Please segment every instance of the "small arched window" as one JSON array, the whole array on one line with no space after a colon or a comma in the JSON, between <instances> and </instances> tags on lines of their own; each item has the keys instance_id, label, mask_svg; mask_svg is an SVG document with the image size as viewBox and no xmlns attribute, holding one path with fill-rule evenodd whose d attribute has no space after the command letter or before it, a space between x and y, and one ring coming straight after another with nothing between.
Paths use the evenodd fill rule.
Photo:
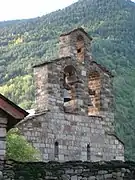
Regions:
<instances>
[{"instance_id":1,"label":"small arched window","mask_svg":"<svg viewBox=\"0 0 135 180\"><path fill-rule=\"evenodd\" d=\"M91 154L90 153L90 144L87 144L87 160L90 161Z\"/></svg>"},{"instance_id":2,"label":"small arched window","mask_svg":"<svg viewBox=\"0 0 135 180\"><path fill-rule=\"evenodd\" d=\"M77 56L78 62L82 63L83 61L84 63L84 54L85 56L84 49L85 49L84 46L84 39L80 34L77 38L77 44L76 42L77 50Z\"/></svg>"},{"instance_id":3,"label":"small arched window","mask_svg":"<svg viewBox=\"0 0 135 180\"><path fill-rule=\"evenodd\" d=\"M54 153L55 158L58 158L59 154L59 144L56 140L55 144Z\"/></svg>"}]
</instances>

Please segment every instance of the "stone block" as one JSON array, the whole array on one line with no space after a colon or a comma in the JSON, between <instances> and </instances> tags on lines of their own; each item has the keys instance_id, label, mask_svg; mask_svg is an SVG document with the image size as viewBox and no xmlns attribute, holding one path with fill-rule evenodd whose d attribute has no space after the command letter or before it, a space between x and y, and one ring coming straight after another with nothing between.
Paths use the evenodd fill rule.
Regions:
<instances>
[{"instance_id":1,"label":"stone block","mask_svg":"<svg viewBox=\"0 0 135 180\"><path fill-rule=\"evenodd\" d=\"M104 180L104 175L97 175L96 178L96 180Z\"/></svg>"},{"instance_id":2,"label":"stone block","mask_svg":"<svg viewBox=\"0 0 135 180\"><path fill-rule=\"evenodd\" d=\"M74 173L73 169L66 169L65 173L69 175L72 175Z\"/></svg>"},{"instance_id":3,"label":"stone block","mask_svg":"<svg viewBox=\"0 0 135 180\"><path fill-rule=\"evenodd\" d=\"M0 118L0 125L2 123L3 124L7 124L7 118L1 117Z\"/></svg>"},{"instance_id":4,"label":"stone block","mask_svg":"<svg viewBox=\"0 0 135 180\"><path fill-rule=\"evenodd\" d=\"M71 180L79 180L77 178L77 174L76 176L71 176Z\"/></svg>"},{"instance_id":5,"label":"stone block","mask_svg":"<svg viewBox=\"0 0 135 180\"><path fill-rule=\"evenodd\" d=\"M6 133L6 128L0 128L0 137L5 137L7 132Z\"/></svg>"},{"instance_id":6,"label":"stone block","mask_svg":"<svg viewBox=\"0 0 135 180\"><path fill-rule=\"evenodd\" d=\"M0 141L0 150L5 150L6 148L6 142L4 141Z\"/></svg>"},{"instance_id":7,"label":"stone block","mask_svg":"<svg viewBox=\"0 0 135 180\"><path fill-rule=\"evenodd\" d=\"M4 155L2 156L4 156L6 152L7 151L3 149L1 150L0 148L0 156Z\"/></svg>"},{"instance_id":8,"label":"stone block","mask_svg":"<svg viewBox=\"0 0 135 180\"><path fill-rule=\"evenodd\" d=\"M44 154L43 156L44 160L48 160L48 154Z\"/></svg>"},{"instance_id":9,"label":"stone block","mask_svg":"<svg viewBox=\"0 0 135 180\"><path fill-rule=\"evenodd\" d=\"M62 155L59 155L59 161L64 161L64 155L60 154Z\"/></svg>"},{"instance_id":10,"label":"stone block","mask_svg":"<svg viewBox=\"0 0 135 180\"><path fill-rule=\"evenodd\" d=\"M89 180L96 180L96 177L94 176L92 176L87 179Z\"/></svg>"},{"instance_id":11,"label":"stone block","mask_svg":"<svg viewBox=\"0 0 135 180\"><path fill-rule=\"evenodd\" d=\"M100 170L102 171L98 171L99 176L100 175L104 175L108 173L108 171Z\"/></svg>"},{"instance_id":12,"label":"stone block","mask_svg":"<svg viewBox=\"0 0 135 180\"><path fill-rule=\"evenodd\" d=\"M86 71L82 70L81 74L83 75L81 76L86 76Z\"/></svg>"},{"instance_id":13,"label":"stone block","mask_svg":"<svg viewBox=\"0 0 135 180\"><path fill-rule=\"evenodd\" d=\"M70 176L65 174L63 175L62 176L62 180L70 180Z\"/></svg>"},{"instance_id":14,"label":"stone block","mask_svg":"<svg viewBox=\"0 0 135 180\"><path fill-rule=\"evenodd\" d=\"M104 177L106 179L111 179L112 178L112 174L105 174Z\"/></svg>"}]
</instances>

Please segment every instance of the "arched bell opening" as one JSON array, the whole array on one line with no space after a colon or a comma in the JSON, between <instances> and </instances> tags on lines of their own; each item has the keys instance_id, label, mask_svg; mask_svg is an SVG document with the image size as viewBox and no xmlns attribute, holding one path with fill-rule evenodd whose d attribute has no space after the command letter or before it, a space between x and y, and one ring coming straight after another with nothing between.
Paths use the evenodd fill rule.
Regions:
<instances>
[{"instance_id":1,"label":"arched bell opening","mask_svg":"<svg viewBox=\"0 0 135 180\"><path fill-rule=\"evenodd\" d=\"M75 66L69 65L65 67L64 70L64 78L63 76L64 80L64 108L65 112L73 112L75 109L76 103L75 105L76 94L76 90L75 85L78 81L79 83L76 71L77 70L73 67Z\"/></svg>"},{"instance_id":2,"label":"arched bell opening","mask_svg":"<svg viewBox=\"0 0 135 180\"><path fill-rule=\"evenodd\" d=\"M91 102L91 106L88 107L88 115L98 115L100 111L101 104L100 100L101 84L101 79L100 74L96 71L92 72L89 75L88 87L89 93L89 97Z\"/></svg>"},{"instance_id":3,"label":"arched bell opening","mask_svg":"<svg viewBox=\"0 0 135 180\"><path fill-rule=\"evenodd\" d=\"M85 47L84 49L85 46L84 39L80 34L77 38L76 46L77 50L77 58L78 62L82 63L83 61L84 63L85 51Z\"/></svg>"}]
</instances>

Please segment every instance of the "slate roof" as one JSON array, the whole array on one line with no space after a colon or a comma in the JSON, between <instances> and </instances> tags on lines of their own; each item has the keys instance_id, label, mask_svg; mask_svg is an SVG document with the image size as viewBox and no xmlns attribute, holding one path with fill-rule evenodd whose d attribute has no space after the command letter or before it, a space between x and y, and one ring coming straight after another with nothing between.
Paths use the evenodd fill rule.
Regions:
<instances>
[{"instance_id":1,"label":"slate roof","mask_svg":"<svg viewBox=\"0 0 135 180\"><path fill-rule=\"evenodd\" d=\"M6 116L8 120L7 127L8 130L12 128L25 117L30 113L27 112L23 109L18 106L7 98L1 94L0 95L0 108L1 112L3 112L5 116Z\"/></svg>"}]
</instances>

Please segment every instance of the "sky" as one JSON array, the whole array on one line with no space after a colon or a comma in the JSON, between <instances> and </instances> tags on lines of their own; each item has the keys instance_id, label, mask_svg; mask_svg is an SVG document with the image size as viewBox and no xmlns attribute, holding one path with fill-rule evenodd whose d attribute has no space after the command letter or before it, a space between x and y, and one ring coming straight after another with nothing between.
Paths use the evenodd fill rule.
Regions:
<instances>
[{"instance_id":1,"label":"sky","mask_svg":"<svg viewBox=\"0 0 135 180\"><path fill-rule=\"evenodd\" d=\"M32 18L44 15L47 13L63 8L75 2L77 2L77 0L0 0L0 21L8 20L21 19Z\"/></svg>"},{"instance_id":2,"label":"sky","mask_svg":"<svg viewBox=\"0 0 135 180\"><path fill-rule=\"evenodd\" d=\"M32 18L44 15L47 13L63 8L75 2L77 2L77 0L0 0L0 21L9 20L21 19ZM135 3L135 0L131 0L134 1Z\"/></svg>"}]
</instances>

